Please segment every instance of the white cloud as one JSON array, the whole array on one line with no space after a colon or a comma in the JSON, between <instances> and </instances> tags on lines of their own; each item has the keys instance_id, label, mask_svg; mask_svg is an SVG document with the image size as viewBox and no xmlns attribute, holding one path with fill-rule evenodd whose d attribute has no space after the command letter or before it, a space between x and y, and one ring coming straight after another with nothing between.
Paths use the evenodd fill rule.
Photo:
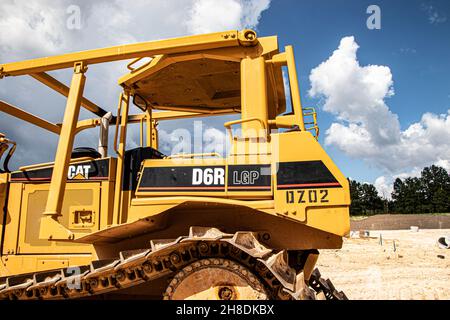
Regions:
<instances>
[{"instance_id":1,"label":"white cloud","mask_svg":"<svg viewBox=\"0 0 450 320\"><path fill-rule=\"evenodd\" d=\"M341 40L339 48L333 53L331 57L316 68L312 70L310 77L311 84L310 95L314 97L325 97L324 110L335 114L339 119L356 125L351 129L358 134L369 135L374 144L393 143L398 136L400 126L396 115L392 114L384 102L384 99L393 95L392 80L392 75L389 68L382 66L360 66L356 56L357 51L359 47L353 37L346 37ZM344 129L335 127L334 130L342 130ZM379 127L380 122L385 124ZM362 122L365 126L361 127Z\"/></svg>"},{"instance_id":2,"label":"white cloud","mask_svg":"<svg viewBox=\"0 0 450 320\"><path fill-rule=\"evenodd\" d=\"M393 175L384 175L379 177L375 180L374 184L380 196L384 198L391 199L391 194L393 190L393 186L394 182L397 178L404 179L411 177L412 178L416 177L420 177L423 169L422 167L414 167L410 171L397 174ZM443 160L441 159L431 164L444 168L450 174L450 160Z\"/></svg>"},{"instance_id":3,"label":"white cloud","mask_svg":"<svg viewBox=\"0 0 450 320\"><path fill-rule=\"evenodd\" d=\"M245 0L196 0L189 11L189 17L186 22L188 30L193 33L203 33L233 29L240 29L256 27L259 21L262 12L268 8L270 4L270 0L257 0L253 1Z\"/></svg>"},{"instance_id":4,"label":"white cloud","mask_svg":"<svg viewBox=\"0 0 450 320\"><path fill-rule=\"evenodd\" d=\"M405 54L416 54L417 52L417 50L413 48L400 48L400 53Z\"/></svg>"},{"instance_id":5,"label":"white cloud","mask_svg":"<svg viewBox=\"0 0 450 320\"><path fill-rule=\"evenodd\" d=\"M404 172L399 174L386 176L381 176L376 179L374 183L374 185L377 190L379 195L383 198L391 200L391 195L393 191L393 187L394 181L398 178L402 179L402 180L407 178L410 177L420 177L421 173L421 169L419 168L413 168L412 170L408 172Z\"/></svg>"},{"instance_id":6,"label":"white cloud","mask_svg":"<svg viewBox=\"0 0 450 320\"><path fill-rule=\"evenodd\" d=\"M443 169L447 169L445 170L450 173L450 160L442 160L442 159L438 161L434 164L436 165L445 168Z\"/></svg>"},{"instance_id":7,"label":"white cloud","mask_svg":"<svg viewBox=\"0 0 450 320\"><path fill-rule=\"evenodd\" d=\"M444 14L439 12L433 5L427 4L422 4L422 10L424 10L427 14L429 23L432 24L436 24L445 23L447 20L447 16Z\"/></svg>"},{"instance_id":8,"label":"white cloud","mask_svg":"<svg viewBox=\"0 0 450 320\"><path fill-rule=\"evenodd\" d=\"M227 136L224 132L215 128L207 128L203 136L204 146L204 153L217 153L225 156L228 145L227 142L228 141Z\"/></svg>"},{"instance_id":9,"label":"white cloud","mask_svg":"<svg viewBox=\"0 0 450 320\"><path fill-rule=\"evenodd\" d=\"M384 198L386 199L390 199L393 187L392 186L392 181L388 181L388 180L389 179L384 176L380 176L375 180L374 185L377 190L379 195Z\"/></svg>"},{"instance_id":10,"label":"white cloud","mask_svg":"<svg viewBox=\"0 0 450 320\"><path fill-rule=\"evenodd\" d=\"M353 37L345 37L341 41L338 49L334 51L331 57L312 70L310 75L311 87L309 94L313 97L322 98L324 102L323 106L324 110L335 115L337 119L326 132L325 143L329 146L334 146L351 157L365 160L381 169L391 177L398 174L436 163L447 163L450 158L450 110L445 114L438 115L430 113L424 114L419 122L412 124L405 130L401 130L398 116L390 110L385 100L394 95L392 75L391 71L388 67L375 65L361 66L357 58L358 45ZM378 182L380 191L389 179L381 176Z\"/></svg>"},{"instance_id":11,"label":"white cloud","mask_svg":"<svg viewBox=\"0 0 450 320\"><path fill-rule=\"evenodd\" d=\"M159 150L168 155L180 153L217 153L223 156L225 155L229 147L229 139L225 133L225 132L212 127L206 127L203 131L203 123L199 128L192 131L186 129L180 128L174 130L169 133L165 130L159 130Z\"/></svg>"},{"instance_id":12,"label":"white cloud","mask_svg":"<svg viewBox=\"0 0 450 320\"><path fill-rule=\"evenodd\" d=\"M0 5L0 63L20 60L135 42L182 36L200 32L212 32L227 29L240 29L257 26L262 12L269 7L270 0L225 0L219 1L197 0L135 0L132 4L127 0L98 0L94 1L74 0L31 0L27 1L1 0ZM26 77L2 79L0 83L0 99L8 101L49 120L58 122L62 120L65 99L47 89L32 79ZM49 161L53 159L56 138L48 139L48 134L39 129L14 121L15 125L10 124L10 118L0 115L0 130L19 143L13 167L26 164ZM117 86L117 79L126 72L126 61L111 64L90 66L87 76L85 95L105 109L115 113L118 95L121 89ZM67 8L72 5L80 6L81 28L72 30L67 28L67 20L70 16L67 12ZM76 139L76 145L87 145L95 147L97 143L95 133L83 133ZM70 71L58 72L52 74L66 83L70 82ZM136 145L136 137L140 136L132 131L129 135L131 141L130 145ZM82 117L92 116L88 113L82 111ZM28 135L21 134L26 126ZM43 143L36 143L30 136Z\"/></svg>"}]
</instances>

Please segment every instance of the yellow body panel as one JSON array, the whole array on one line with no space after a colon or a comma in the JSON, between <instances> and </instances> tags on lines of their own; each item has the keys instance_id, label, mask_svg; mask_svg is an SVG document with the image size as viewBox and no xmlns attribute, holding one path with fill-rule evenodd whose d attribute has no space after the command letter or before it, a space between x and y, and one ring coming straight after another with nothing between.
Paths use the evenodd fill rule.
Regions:
<instances>
[{"instance_id":1,"label":"yellow body panel","mask_svg":"<svg viewBox=\"0 0 450 320\"><path fill-rule=\"evenodd\" d=\"M50 241L39 238L40 223L41 223L40 217L45 207L48 195L49 184L28 184L23 186L21 215L19 237L17 253L22 254L41 253L39 254L64 252L71 253L90 253L92 250L89 246L79 245L69 242L62 242ZM63 226L78 236L82 236L99 230L100 220L100 183L71 183L66 186L65 196L62 207L61 214L58 220ZM84 225L76 219L76 212L89 212L92 216L92 223Z\"/></svg>"},{"instance_id":2,"label":"yellow body panel","mask_svg":"<svg viewBox=\"0 0 450 320\"><path fill-rule=\"evenodd\" d=\"M350 204L350 198L348 182L346 178L339 170L320 145L309 132L301 131L272 135L272 153L279 156L276 161L279 163L283 162L302 161L306 162L320 160L336 179L340 187L336 188L331 188L325 184L314 186L314 184L289 188L289 190L277 189L274 194L275 208L277 212L291 219L295 219L311 227L342 236L348 234L350 230L349 215L348 208ZM300 147L296 148L291 148L295 145ZM276 177L276 171L272 173ZM278 170L274 166L273 170Z\"/></svg>"},{"instance_id":3,"label":"yellow body panel","mask_svg":"<svg viewBox=\"0 0 450 320\"><path fill-rule=\"evenodd\" d=\"M68 255L5 255L1 257L0 272L1 276L6 275L23 274L61 268L73 267L86 265L97 258L96 255L86 254L75 255L72 254Z\"/></svg>"},{"instance_id":4,"label":"yellow body panel","mask_svg":"<svg viewBox=\"0 0 450 320\"><path fill-rule=\"evenodd\" d=\"M11 184L9 187L9 199L14 201L8 201L7 206L5 212L6 214L2 220L2 225L5 237L4 237L2 249L2 255L9 254L15 254L17 249L17 240L19 232L19 226L21 209L22 199L22 184Z\"/></svg>"}]
</instances>

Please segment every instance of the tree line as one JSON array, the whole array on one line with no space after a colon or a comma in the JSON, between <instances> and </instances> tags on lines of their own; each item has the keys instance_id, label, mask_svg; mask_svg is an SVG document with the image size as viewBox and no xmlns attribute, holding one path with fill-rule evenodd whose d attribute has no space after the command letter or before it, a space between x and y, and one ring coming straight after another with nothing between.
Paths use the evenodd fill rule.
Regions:
<instances>
[{"instance_id":1,"label":"tree line","mask_svg":"<svg viewBox=\"0 0 450 320\"><path fill-rule=\"evenodd\" d=\"M349 179L352 203L350 209L350 215L370 215L384 213L398 213L402 214L425 213L450 213L450 175L444 168L433 165L423 169L421 173L420 177L410 177L403 179L397 178L394 182L390 200L380 197L374 185L366 183L362 183Z\"/></svg>"}]
</instances>

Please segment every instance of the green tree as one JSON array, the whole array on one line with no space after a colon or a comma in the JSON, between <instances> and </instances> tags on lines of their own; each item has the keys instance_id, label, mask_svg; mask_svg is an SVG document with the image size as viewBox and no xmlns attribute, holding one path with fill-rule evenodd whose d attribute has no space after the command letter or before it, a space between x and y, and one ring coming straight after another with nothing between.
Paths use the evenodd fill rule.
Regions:
<instances>
[{"instance_id":1,"label":"green tree","mask_svg":"<svg viewBox=\"0 0 450 320\"><path fill-rule=\"evenodd\" d=\"M352 201L350 209L350 215L366 215L379 213L383 213L383 201L378 194L376 188L372 185L366 183L362 184L356 181L349 179L351 199Z\"/></svg>"},{"instance_id":2,"label":"green tree","mask_svg":"<svg viewBox=\"0 0 450 320\"><path fill-rule=\"evenodd\" d=\"M379 195L374 185L365 183L361 185L362 193L362 201L364 210L364 214L374 214L378 213L383 212L383 201Z\"/></svg>"},{"instance_id":3,"label":"green tree","mask_svg":"<svg viewBox=\"0 0 450 320\"><path fill-rule=\"evenodd\" d=\"M412 178L410 177L403 180L397 178L394 184L394 190L392 194L392 197L394 201L394 210L399 213L403 213L405 214L412 213L423 212L423 206L425 198L424 192L420 178Z\"/></svg>"},{"instance_id":4,"label":"green tree","mask_svg":"<svg viewBox=\"0 0 450 320\"><path fill-rule=\"evenodd\" d=\"M362 206L361 199L362 197L360 185L358 182L350 179L347 180L349 180L351 201L350 212L351 215L361 215L362 213Z\"/></svg>"},{"instance_id":5,"label":"green tree","mask_svg":"<svg viewBox=\"0 0 450 320\"><path fill-rule=\"evenodd\" d=\"M412 177L404 179L396 179L394 183L392 195L393 207L394 211L400 213L427 213L450 212L450 177L448 173L443 167L433 166L424 168L421 174L420 178Z\"/></svg>"},{"instance_id":6,"label":"green tree","mask_svg":"<svg viewBox=\"0 0 450 320\"><path fill-rule=\"evenodd\" d=\"M427 212L437 213L438 212L449 212L450 208L450 177L448 173L444 168L433 165L429 167L424 168L421 174L421 182L422 182L425 195L424 207L424 211Z\"/></svg>"}]
</instances>

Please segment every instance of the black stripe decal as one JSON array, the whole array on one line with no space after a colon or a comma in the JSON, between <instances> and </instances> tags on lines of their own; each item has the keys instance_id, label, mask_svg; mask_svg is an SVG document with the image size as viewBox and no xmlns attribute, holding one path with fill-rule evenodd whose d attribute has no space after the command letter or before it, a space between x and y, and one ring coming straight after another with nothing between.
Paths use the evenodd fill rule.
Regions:
<instances>
[{"instance_id":1,"label":"black stripe decal","mask_svg":"<svg viewBox=\"0 0 450 320\"><path fill-rule=\"evenodd\" d=\"M240 191L244 190L261 191L271 191L271 168L270 163L266 165L229 165L228 170L228 191Z\"/></svg>"},{"instance_id":2,"label":"black stripe decal","mask_svg":"<svg viewBox=\"0 0 450 320\"><path fill-rule=\"evenodd\" d=\"M289 189L300 189L323 188L338 188L342 187L337 180L322 161L304 161L302 162L282 162L278 164L277 179L277 188L286 190Z\"/></svg>"},{"instance_id":3,"label":"black stripe decal","mask_svg":"<svg viewBox=\"0 0 450 320\"><path fill-rule=\"evenodd\" d=\"M88 170L88 179L83 180L75 180L68 179L68 181L77 181L94 180L92 181L101 180L107 180L109 177L109 159L102 159L100 160L90 161L73 164L70 165L74 167L83 166L90 166ZM11 174L11 182L46 182L50 181L53 171L53 167L49 167L49 168L29 170L25 171L16 171Z\"/></svg>"},{"instance_id":4,"label":"black stripe decal","mask_svg":"<svg viewBox=\"0 0 450 320\"><path fill-rule=\"evenodd\" d=\"M182 191L193 192L225 192L225 166L180 166L178 167L146 167L143 172L138 191L144 192L178 192Z\"/></svg>"}]
</instances>

